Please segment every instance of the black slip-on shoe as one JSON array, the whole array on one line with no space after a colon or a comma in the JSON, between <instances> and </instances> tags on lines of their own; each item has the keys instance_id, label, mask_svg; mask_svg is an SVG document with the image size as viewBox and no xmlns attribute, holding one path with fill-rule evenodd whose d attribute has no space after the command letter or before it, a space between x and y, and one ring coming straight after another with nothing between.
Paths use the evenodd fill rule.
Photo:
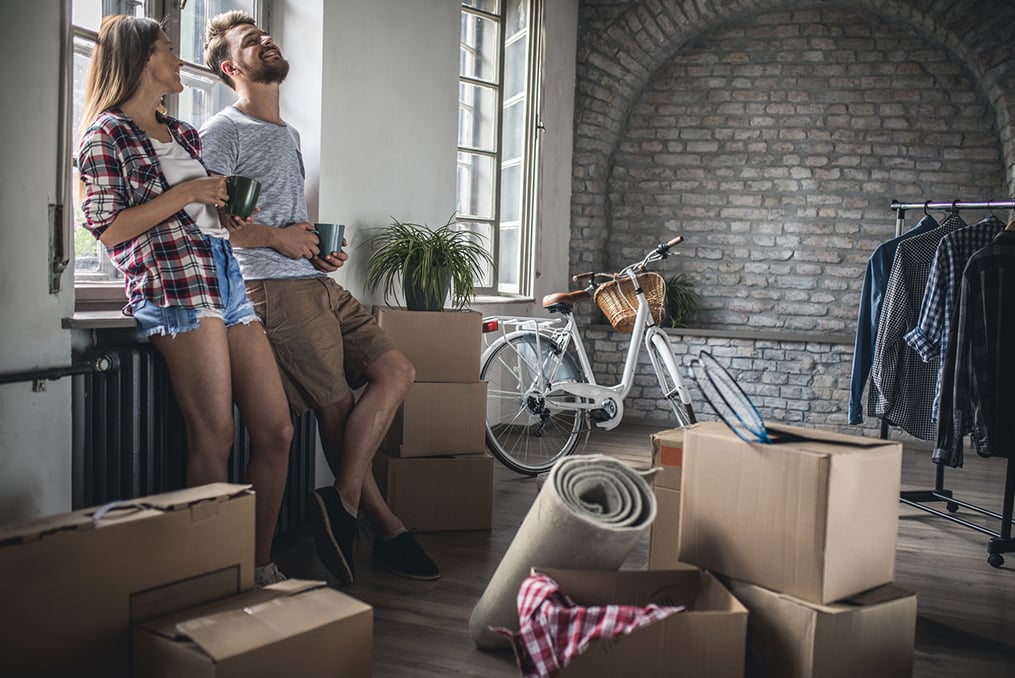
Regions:
<instances>
[{"instance_id":1,"label":"black slip-on shoe","mask_svg":"<svg viewBox=\"0 0 1015 678\"><path fill-rule=\"evenodd\" d=\"M419 580L434 580L439 579L440 575L439 569L435 562L428 557L411 532L405 532L386 542L375 537L373 555L373 561L395 574L407 578Z\"/></svg>"},{"instance_id":2,"label":"black slip-on shoe","mask_svg":"<svg viewBox=\"0 0 1015 678\"><path fill-rule=\"evenodd\" d=\"M318 557L332 575L342 584L351 584L354 579L353 547L358 538L357 520L344 509L338 490L330 486L317 489L310 493L308 500L308 516Z\"/></svg>"}]
</instances>

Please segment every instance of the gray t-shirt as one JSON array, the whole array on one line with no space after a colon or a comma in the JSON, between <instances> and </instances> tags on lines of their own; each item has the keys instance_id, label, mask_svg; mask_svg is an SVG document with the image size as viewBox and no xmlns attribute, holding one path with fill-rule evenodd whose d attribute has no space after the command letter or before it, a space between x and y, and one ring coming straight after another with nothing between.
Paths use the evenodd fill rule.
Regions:
<instances>
[{"instance_id":1,"label":"gray t-shirt","mask_svg":"<svg viewBox=\"0 0 1015 678\"><path fill-rule=\"evenodd\" d=\"M233 106L228 106L208 120L200 130L203 161L210 171L223 175L240 175L254 178L261 182L258 210L253 216L255 221L269 226L280 227L308 220L304 185L305 173L298 132L290 125L279 125L249 116ZM324 275L305 258L292 259L270 248L236 248L234 252L246 280L318 277Z\"/></svg>"}]
</instances>

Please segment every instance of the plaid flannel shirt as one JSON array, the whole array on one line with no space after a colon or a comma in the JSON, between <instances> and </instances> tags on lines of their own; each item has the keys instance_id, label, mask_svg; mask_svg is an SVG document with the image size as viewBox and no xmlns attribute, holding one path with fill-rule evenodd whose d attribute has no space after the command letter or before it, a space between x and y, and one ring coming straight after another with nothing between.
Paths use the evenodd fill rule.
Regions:
<instances>
[{"instance_id":1,"label":"plaid flannel shirt","mask_svg":"<svg viewBox=\"0 0 1015 678\"><path fill-rule=\"evenodd\" d=\"M628 634L641 627L662 620L671 615L684 610L684 606L661 606L650 604L644 607L625 605L611 605L591 607L578 606L560 588L556 581L544 574L534 574L522 581L517 599L520 627L517 633L507 629L490 627L511 639L521 673L527 678L543 678L555 676L576 657L586 650L593 641Z\"/></svg>"},{"instance_id":2,"label":"plaid flannel shirt","mask_svg":"<svg viewBox=\"0 0 1015 678\"><path fill-rule=\"evenodd\" d=\"M173 306L188 308L222 308L223 304L211 249L203 234L185 210L181 209L164 221L138 236L106 249L112 263L125 277L125 290L129 308L146 299L162 307ZM169 186L148 136L128 117L116 108L99 115L82 137L78 157L78 169L85 188L85 197L82 206L86 221L84 225L98 239L122 210L140 205L168 190ZM183 122L158 114L158 120L167 125L173 137L194 158L200 161L200 140L197 130Z\"/></svg>"},{"instance_id":3,"label":"plaid flannel shirt","mask_svg":"<svg viewBox=\"0 0 1015 678\"><path fill-rule=\"evenodd\" d=\"M972 254L989 243L1004 226L995 216L989 216L971 226L954 232L943 238L938 246L926 286L918 322L904 337L908 345L917 352L924 362L938 361L938 371L931 419L936 422L941 412L942 389L945 379L945 370L954 369L954 362L948 360L953 324L956 314L963 271L968 260ZM950 410L943 415L950 416Z\"/></svg>"}]
</instances>

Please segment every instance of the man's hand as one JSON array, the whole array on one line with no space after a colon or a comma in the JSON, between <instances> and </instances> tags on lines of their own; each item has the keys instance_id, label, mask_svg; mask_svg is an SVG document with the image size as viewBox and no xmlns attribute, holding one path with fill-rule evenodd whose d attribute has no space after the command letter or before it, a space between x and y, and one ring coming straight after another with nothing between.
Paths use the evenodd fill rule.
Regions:
<instances>
[{"instance_id":1,"label":"man's hand","mask_svg":"<svg viewBox=\"0 0 1015 678\"><path fill-rule=\"evenodd\" d=\"M274 230L275 241L271 246L285 256L294 259L307 258L313 260L319 253L317 236L314 231L314 226L306 222L299 222Z\"/></svg>"},{"instance_id":2,"label":"man's hand","mask_svg":"<svg viewBox=\"0 0 1015 678\"><path fill-rule=\"evenodd\" d=\"M336 253L328 253L313 257L310 262L318 269L326 273L332 273L342 267L349 256L344 249L348 246L348 241L343 238L343 251Z\"/></svg>"}]
</instances>

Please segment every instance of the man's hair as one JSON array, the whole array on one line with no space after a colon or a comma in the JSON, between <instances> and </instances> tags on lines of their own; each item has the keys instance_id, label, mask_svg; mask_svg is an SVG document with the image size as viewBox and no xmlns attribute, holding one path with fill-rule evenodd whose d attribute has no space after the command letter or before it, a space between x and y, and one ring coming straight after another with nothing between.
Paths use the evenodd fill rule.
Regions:
<instances>
[{"instance_id":1,"label":"man's hair","mask_svg":"<svg viewBox=\"0 0 1015 678\"><path fill-rule=\"evenodd\" d=\"M255 19L240 10L234 10L217 15L209 20L206 29L206 40L204 48L204 56L206 65L220 77L230 88L235 89L234 81L222 71L221 64L229 58L229 46L224 35L232 28L242 24L256 25Z\"/></svg>"}]
</instances>

